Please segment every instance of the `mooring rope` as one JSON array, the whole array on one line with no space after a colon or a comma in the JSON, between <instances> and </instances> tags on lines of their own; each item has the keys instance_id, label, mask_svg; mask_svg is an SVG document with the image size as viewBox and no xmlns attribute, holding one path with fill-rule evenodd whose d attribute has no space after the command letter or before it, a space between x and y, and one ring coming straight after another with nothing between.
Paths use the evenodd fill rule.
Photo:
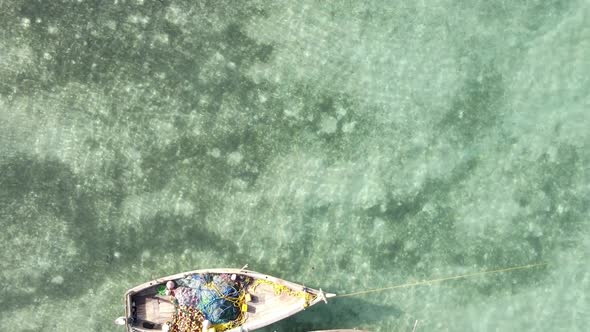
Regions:
<instances>
[{"instance_id":1,"label":"mooring rope","mask_svg":"<svg viewBox=\"0 0 590 332\"><path fill-rule=\"evenodd\" d=\"M400 288L411 287L422 285L435 283L444 281L460 279L489 274L507 272L517 270L529 269L533 268L547 265L547 263L539 263L505 268L493 270L483 271L460 275L454 276L435 279L427 280L403 284L387 287L355 292L336 295L335 297L347 297L361 295L369 293L379 292L389 290Z\"/></svg>"}]
</instances>

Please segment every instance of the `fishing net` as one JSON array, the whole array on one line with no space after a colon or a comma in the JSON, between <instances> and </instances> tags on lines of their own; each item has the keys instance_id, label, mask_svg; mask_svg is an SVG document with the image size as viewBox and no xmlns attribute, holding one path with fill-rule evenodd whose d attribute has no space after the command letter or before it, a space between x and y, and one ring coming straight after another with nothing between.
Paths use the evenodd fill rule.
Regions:
<instances>
[{"instance_id":1,"label":"fishing net","mask_svg":"<svg viewBox=\"0 0 590 332\"><path fill-rule=\"evenodd\" d=\"M157 290L157 294L162 296L166 295L166 287L164 285L160 285L155 289Z\"/></svg>"},{"instance_id":2,"label":"fishing net","mask_svg":"<svg viewBox=\"0 0 590 332\"><path fill-rule=\"evenodd\" d=\"M179 323L186 322L181 325L186 325L187 317L186 313L188 309L194 310L199 313L201 318L209 320L214 325L218 325L238 323L243 318L241 307L244 302L245 289L249 281L244 279L232 280L231 275L227 274L195 274L185 278L176 280L177 287L174 291L174 299L177 305L177 311L180 315L176 316L174 326L178 326ZM195 321L191 319L191 325L195 325Z\"/></svg>"},{"instance_id":3,"label":"fishing net","mask_svg":"<svg viewBox=\"0 0 590 332\"><path fill-rule=\"evenodd\" d=\"M198 291L191 288L185 287L177 287L174 291L174 296L179 306L183 306L196 307L199 301L199 296Z\"/></svg>"},{"instance_id":4,"label":"fishing net","mask_svg":"<svg viewBox=\"0 0 590 332\"><path fill-rule=\"evenodd\" d=\"M179 306L173 316L172 321L168 322L169 326L168 332L201 332L202 321L204 320L203 314L193 307Z\"/></svg>"},{"instance_id":5,"label":"fishing net","mask_svg":"<svg viewBox=\"0 0 590 332\"><path fill-rule=\"evenodd\" d=\"M199 274L195 274L186 278L177 280L178 287L174 290L174 296L179 306L197 307L200 301L201 297L201 291L207 283L207 281L204 276Z\"/></svg>"},{"instance_id":6,"label":"fishing net","mask_svg":"<svg viewBox=\"0 0 590 332\"><path fill-rule=\"evenodd\" d=\"M239 288L233 280L227 275L215 275L211 278L211 282L204 284L200 283L199 294L200 299L198 304L198 308L209 321L213 324L220 324L229 322L237 318L240 312L237 306L237 301L239 297ZM206 276L200 278L207 280Z\"/></svg>"},{"instance_id":7,"label":"fishing net","mask_svg":"<svg viewBox=\"0 0 590 332\"><path fill-rule=\"evenodd\" d=\"M194 274L192 275L182 279L176 280L179 285L195 289L200 289L202 285L204 285L211 281L212 277L208 274Z\"/></svg>"},{"instance_id":8,"label":"fishing net","mask_svg":"<svg viewBox=\"0 0 590 332\"><path fill-rule=\"evenodd\" d=\"M237 318L239 311L235 303L237 299L228 298L222 295L217 294L215 290L206 289L201 291L201 300L199 303L198 308L209 321L213 324L220 324L229 322Z\"/></svg>"}]
</instances>

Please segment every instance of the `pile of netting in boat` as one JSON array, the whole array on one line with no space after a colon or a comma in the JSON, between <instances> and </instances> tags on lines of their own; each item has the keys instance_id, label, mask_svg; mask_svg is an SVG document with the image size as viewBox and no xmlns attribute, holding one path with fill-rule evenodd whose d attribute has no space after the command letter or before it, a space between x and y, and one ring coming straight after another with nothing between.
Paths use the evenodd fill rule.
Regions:
<instances>
[{"instance_id":1,"label":"pile of netting in boat","mask_svg":"<svg viewBox=\"0 0 590 332\"><path fill-rule=\"evenodd\" d=\"M240 325L244 317L242 306L245 302L246 288L251 280L238 275L224 274L194 274L182 279L175 280L173 285L168 284L169 293L173 296L177 310L170 325L170 331L199 331L203 320L207 320L219 330Z\"/></svg>"}]
</instances>

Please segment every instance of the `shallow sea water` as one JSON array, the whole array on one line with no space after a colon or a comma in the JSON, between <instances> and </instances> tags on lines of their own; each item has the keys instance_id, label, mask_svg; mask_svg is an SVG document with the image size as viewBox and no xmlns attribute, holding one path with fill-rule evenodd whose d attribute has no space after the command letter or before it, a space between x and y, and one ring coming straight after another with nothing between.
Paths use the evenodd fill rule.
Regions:
<instances>
[{"instance_id":1,"label":"shallow sea water","mask_svg":"<svg viewBox=\"0 0 590 332\"><path fill-rule=\"evenodd\" d=\"M315 307L270 327L265 331L302 331L332 328L363 328L373 331L411 331L417 319L417 331L585 331L590 322L590 221L590 2L586 0L476 1L444 0L422 1L152 1L146 0L74 1L0 0L0 331L123 331L111 322L124 311L122 296L126 289L152 278L198 268L242 266L338 294L492 269L543 262L548 266L340 299Z\"/></svg>"}]
</instances>

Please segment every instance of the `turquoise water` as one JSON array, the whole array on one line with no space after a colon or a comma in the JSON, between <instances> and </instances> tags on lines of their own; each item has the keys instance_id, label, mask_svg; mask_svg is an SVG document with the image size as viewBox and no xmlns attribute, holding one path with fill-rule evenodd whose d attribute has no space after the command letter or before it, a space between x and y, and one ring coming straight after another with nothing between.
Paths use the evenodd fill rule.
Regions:
<instances>
[{"instance_id":1,"label":"turquoise water","mask_svg":"<svg viewBox=\"0 0 590 332\"><path fill-rule=\"evenodd\" d=\"M505 267L547 262L544 267L332 300L270 327L268 331L299 331L330 328L364 328L373 331L411 331L417 319L417 331L584 331L589 324L590 298L590 210L590 2L585 0L475 1L445 0L421 1L247 1L25 1L0 1L0 283L0 331L123 331L111 322L124 311L122 296L126 289L153 278L196 268L248 266L252 269L329 291L343 293Z\"/></svg>"}]
</instances>

